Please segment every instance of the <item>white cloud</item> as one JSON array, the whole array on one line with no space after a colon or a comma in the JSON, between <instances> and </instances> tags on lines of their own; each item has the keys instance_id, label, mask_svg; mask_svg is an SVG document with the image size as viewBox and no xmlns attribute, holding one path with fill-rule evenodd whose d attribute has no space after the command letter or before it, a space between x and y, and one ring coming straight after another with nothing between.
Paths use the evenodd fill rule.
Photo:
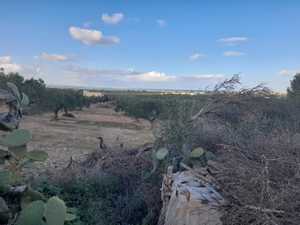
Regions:
<instances>
[{"instance_id":1,"label":"white cloud","mask_svg":"<svg viewBox=\"0 0 300 225\"><path fill-rule=\"evenodd\" d=\"M42 53L40 57L45 60L49 61L58 62L68 61L70 58L67 56L58 54L54 54Z\"/></svg>"},{"instance_id":2,"label":"white cloud","mask_svg":"<svg viewBox=\"0 0 300 225\"><path fill-rule=\"evenodd\" d=\"M223 44L232 46L247 42L250 39L247 37L239 37L235 36L237 37L230 37L222 38L216 41L223 43Z\"/></svg>"},{"instance_id":3,"label":"white cloud","mask_svg":"<svg viewBox=\"0 0 300 225\"><path fill-rule=\"evenodd\" d=\"M164 27L168 24L167 23L165 20L161 19L157 19L156 21L159 27Z\"/></svg>"},{"instance_id":4,"label":"white cloud","mask_svg":"<svg viewBox=\"0 0 300 225\"><path fill-rule=\"evenodd\" d=\"M130 68L128 69L99 69L85 68L73 65L70 65L65 67L64 71L74 73L82 76L97 77L99 76L108 78L112 79L116 79L124 81L134 81L155 82L161 82L174 80L177 77L164 74L166 73L155 72L157 71L146 72L142 72L136 71Z\"/></svg>"},{"instance_id":5,"label":"white cloud","mask_svg":"<svg viewBox=\"0 0 300 225\"><path fill-rule=\"evenodd\" d=\"M79 66L70 65L65 68L65 71L77 74L83 77L83 76L96 77L108 78L112 80L127 81L132 81L153 82L162 82L174 80L177 77L164 74L166 73L155 72L157 71L146 72L142 72L136 71L132 69L95 69L79 67Z\"/></svg>"},{"instance_id":6,"label":"white cloud","mask_svg":"<svg viewBox=\"0 0 300 225\"><path fill-rule=\"evenodd\" d=\"M237 57L245 55L245 53L236 51L227 51L223 53L224 56L229 57Z\"/></svg>"},{"instance_id":7,"label":"white cloud","mask_svg":"<svg viewBox=\"0 0 300 225\"><path fill-rule=\"evenodd\" d=\"M279 71L279 75L286 76L293 76L298 73L300 72L300 70L296 71L298 70L295 70L283 69Z\"/></svg>"},{"instance_id":8,"label":"white cloud","mask_svg":"<svg viewBox=\"0 0 300 225\"><path fill-rule=\"evenodd\" d=\"M121 76L119 77L126 76L135 75L140 74L140 73L130 69L126 70L118 69L95 69L82 67L74 65L69 65L65 67L64 66L64 71L69 72L75 73L79 75L90 76L103 76L114 77Z\"/></svg>"},{"instance_id":9,"label":"white cloud","mask_svg":"<svg viewBox=\"0 0 300 225\"><path fill-rule=\"evenodd\" d=\"M192 54L189 58L191 61L193 61L206 57L206 55L201 53L196 53Z\"/></svg>"},{"instance_id":10,"label":"white cloud","mask_svg":"<svg viewBox=\"0 0 300 225\"><path fill-rule=\"evenodd\" d=\"M198 80L215 81L219 81L225 78L224 74L202 74L198 75L186 76L182 77L182 79L187 80Z\"/></svg>"},{"instance_id":11,"label":"white cloud","mask_svg":"<svg viewBox=\"0 0 300 225\"><path fill-rule=\"evenodd\" d=\"M102 45L116 44L120 43L120 39L118 37L114 36L104 36L101 31L97 30L86 29L75 27L74 28L73 26L69 28L69 32L72 38L81 42L84 44L89 45L104 44Z\"/></svg>"},{"instance_id":12,"label":"white cloud","mask_svg":"<svg viewBox=\"0 0 300 225\"><path fill-rule=\"evenodd\" d=\"M126 69L103 69L83 67L76 65L70 64L72 65L64 65L61 74L65 77L69 76L78 79L78 85L95 87L99 86L106 87L131 88L148 88L177 89L195 89L204 88L208 86L213 85L224 80L226 76L220 73L205 74L187 75L177 75L169 74L158 71L139 71L130 68ZM67 80L63 84L68 84Z\"/></svg>"},{"instance_id":13,"label":"white cloud","mask_svg":"<svg viewBox=\"0 0 300 225\"><path fill-rule=\"evenodd\" d=\"M124 18L124 14L120 13L115 13L110 15L106 13L101 15L103 16L101 17L103 22L107 24L114 25L115 25L121 22Z\"/></svg>"},{"instance_id":14,"label":"white cloud","mask_svg":"<svg viewBox=\"0 0 300 225\"><path fill-rule=\"evenodd\" d=\"M20 65L13 63L9 64L0 64L0 68L3 68L6 73L11 73L20 72L22 68Z\"/></svg>"},{"instance_id":15,"label":"white cloud","mask_svg":"<svg viewBox=\"0 0 300 225\"><path fill-rule=\"evenodd\" d=\"M9 56L3 56L1 57L0 58L0 64L6 64L11 63L11 57Z\"/></svg>"},{"instance_id":16,"label":"white cloud","mask_svg":"<svg viewBox=\"0 0 300 225\"><path fill-rule=\"evenodd\" d=\"M175 79L176 78L175 76L171 76L164 74L166 73L155 72L157 71L153 71L149 72L143 73L137 75L129 76L127 77L130 79L138 81L149 82L162 82L171 81Z\"/></svg>"},{"instance_id":17,"label":"white cloud","mask_svg":"<svg viewBox=\"0 0 300 225\"><path fill-rule=\"evenodd\" d=\"M12 60L10 56L4 56L0 57L0 68L4 69L5 72L8 73L20 72L22 70L22 66L12 62Z\"/></svg>"},{"instance_id":18,"label":"white cloud","mask_svg":"<svg viewBox=\"0 0 300 225\"><path fill-rule=\"evenodd\" d=\"M64 67L64 72L67 72L71 73L76 74L82 77L87 77L94 78L98 77L111 79L113 80L126 81L133 82L131 81L148 82L162 82L173 81L184 82L207 81L213 81L211 82L223 80L225 76L224 74L203 74L193 75L179 76L169 75L165 73L161 72L154 71L146 72L137 71L131 68L127 69L97 69L81 67L76 65L69 65Z\"/></svg>"}]
</instances>

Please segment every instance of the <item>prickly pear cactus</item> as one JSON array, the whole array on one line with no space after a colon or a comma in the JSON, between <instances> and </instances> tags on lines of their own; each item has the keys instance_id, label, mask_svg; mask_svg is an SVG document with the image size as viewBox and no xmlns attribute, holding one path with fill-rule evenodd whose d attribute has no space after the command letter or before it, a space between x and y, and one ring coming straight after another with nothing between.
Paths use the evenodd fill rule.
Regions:
<instances>
[{"instance_id":1,"label":"prickly pear cactus","mask_svg":"<svg viewBox=\"0 0 300 225\"><path fill-rule=\"evenodd\" d=\"M43 219L45 207L45 205L43 201L35 201L31 203L23 210L22 210L20 215L17 221L17 225L39 225L43 224Z\"/></svg>"},{"instance_id":2,"label":"prickly pear cactus","mask_svg":"<svg viewBox=\"0 0 300 225\"><path fill-rule=\"evenodd\" d=\"M169 153L169 150L166 148L160 148L155 154L155 155L158 161L159 159L160 161L165 159Z\"/></svg>"},{"instance_id":3,"label":"prickly pear cactus","mask_svg":"<svg viewBox=\"0 0 300 225\"><path fill-rule=\"evenodd\" d=\"M45 161L48 157L47 153L39 150L27 151L27 144L32 138L30 131L23 129L17 129L22 116L22 107L23 107L29 104L29 99L26 94L20 93L17 87L12 83L7 83L7 90L0 90L0 98L5 99L6 103L9 107L9 112L0 115L0 130L9 131L6 135L0 136L0 165L4 163L4 168L0 167L0 224L33 225L64 225L66 221L71 221L76 219L75 215L71 213L67 213L67 209L64 202L57 197L52 197L45 203L46 198L42 195L44 194L31 189L28 185L20 185L22 181L22 167L28 163L35 161ZM21 212L15 211L12 214L6 202L2 196L8 196L7 193L14 193L15 191L20 197L19 208L22 208ZM17 217L17 221L13 220Z\"/></svg>"},{"instance_id":4,"label":"prickly pear cactus","mask_svg":"<svg viewBox=\"0 0 300 225\"><path fill-rule=\"evenodd\" d=\"M20 93L19 89L12 83L7 82L7 90L0 90L0 98L5 99L6 103L9 107L9 112L0 115L0 129L11 131L4 136L0 136L0 164L8 164L9 171L15 174L18 174L24 165L29 162L36 161L45 161L48 157L47 153L40 151L35 151L27 152L27 143L33 138L29 130L23 129L15 129L17 128L22 117L22 108L29 104L29 99L27 95L23 93Z\"/></svg>"},{"instance_id":5,"label":"prickly pear cactus","mask_svg":"<svg viewBox=\"0 0 300 225\"><path fill-rule=\"evenodd\" d=\"M67 213L67 208L65 205L64 201L59 198L55 196L51 198L50 198L46 203L40 200L34 201L29 204L21 211L20 216L19 216L17 221L17 225L63 225L66 223L65 222L74 220L77 217L73 214L69 213Z\"/></svg>"},{"instance_id":6,"label":"prickly pear cactus","mask_svg":"<svg viewBox=\"0 0 300 225\"><path fill-rule=\"evenodd\" d=\"M6 163L7 167L12 173L17 174L21 172L23 166L29 162L38 161L44 161L48 158L48 154L45 152L36 150L28 152L27 147L28 142L30 141L32 137L31 133L27 130L23 129L15 130L0 138L0 164Z\"/></svg>"},{"instance_id":7,"label":"prickly pear cactus","mask_svg":"<svg viewBox=\"0 0 300 225\"><path fill-rule=\"evenodd\" d=\"M46 205L45 213L44 213L47 224L48 225L63 225L66 219L67 212L66 207L64 201L63 201L57 197L53 197L49 199Z\"/></svg>"},{"instance_id":8,"label":"prickly pear cactus","mask_svg":"<svg viewBox=\"0 0 300 225\"><path fill-rule=\"evenodd\" d=\"M199 147L197 148L196 148L190 153L190 157L194 159L198 159L204 156L205 154L205 150L203 148Z\"/></svg>"},{"instance_id":9,"label":"prickly pear cactus","mask_svg":"<svg viewBox=\"0 0 300 225\"><path fill-rule=\"evenodd\" d=\"M212 160L212 161L216 159L216 157L212 152L205 150L201 147L196 147L190 154L189 159L193 166L198 166L202 167L207 166L208 160Z\"/></svg>"},{"instance_id":10,"label":"prickly pear cactus","mask_svg":"<svg viewBox=\"0 0 300 225\"><path fill-rule=\"evenodd\" d=\"M31 139L32 138L31 134L28 130L22 129L17 129L19 130L15 130L5 136L1 138L0 139L0 145L6 146L9 147L17 147L26 145Z\"/></svg>"}]
</instances>

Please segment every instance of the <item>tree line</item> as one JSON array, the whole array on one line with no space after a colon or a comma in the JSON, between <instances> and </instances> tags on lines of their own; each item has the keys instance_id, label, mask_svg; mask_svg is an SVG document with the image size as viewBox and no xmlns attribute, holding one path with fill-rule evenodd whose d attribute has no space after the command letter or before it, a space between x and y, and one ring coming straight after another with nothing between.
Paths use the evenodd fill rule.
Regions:
<instances>
[{"instance_id":1,"label":"tree line","mask_svg":"<svg viewBox=\"0 0 300 225\"><path fill-rule=\"evenodd\" d=\"M80 110L84 107L89 107L93 103L100 102L102 101L101 97L88 97L83 95L83 90L68 89L52 88L46 86L44 80L32 78L26 79L18 73L11 73L7 74L2 70L0 70L0 88L6 88L6 83L9 82L13 83L23 92L27 94L30 100L30 106L25 113L30 113L53 112L56 119L58 118L58 113L63 110L65 115L70 115L69 110Z\"/></svg>"}]
</instances>

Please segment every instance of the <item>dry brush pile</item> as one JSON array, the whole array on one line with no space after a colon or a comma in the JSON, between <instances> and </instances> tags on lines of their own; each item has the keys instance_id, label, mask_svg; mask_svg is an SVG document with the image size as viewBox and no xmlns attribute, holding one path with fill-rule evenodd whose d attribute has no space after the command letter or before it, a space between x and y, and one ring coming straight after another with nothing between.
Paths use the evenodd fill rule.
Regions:
<instances>
[{"instance_id":1,"label":"dry brush pile","mask_svg":"<svg viewBox=\"0 0 300 225\"><path fill-rule=\"evenodd\" d=\"M145 225L156 224L159 216L161 204L160 199L160 179L158 174L151 176L148 175L152 168L151 151L147 151L153 146L145 146L144 148L138 149L113 149L109 147L103 149L99 148L91 154L84 160L80 162L71 160L69 164L59 173L51 171L46 175L47 181L39 180L36 185L44 192L54 195L58 195L66 201L69 206L79 208L77 213L84 225L113 225L117 224L124 225Z\"/></svg>"},{"instance_id":2,"label":"dry brush pile","mask_svg":"<svg viewBox=\"0 0 300 225\"><path fill-rule=\"evenodd\" d=\"M216 154L217 158L217 169L214 174L222 193L228 202L224 209L223 223L227 225L255 224L273 225L277 224L292 225L300 224L300 138L299 129L300 119L297 115L298 109L286 101L275 96L266 88L260 85L251 89L236 89L239 84L239 77L234 77L216 87L200 111L193 115L191 120L185 120L187 137L182 140L181 146L189 145L191 149L195 147L200 146ZM168 130L174 130L171 125Z\"/></svg>"}]
</instances>

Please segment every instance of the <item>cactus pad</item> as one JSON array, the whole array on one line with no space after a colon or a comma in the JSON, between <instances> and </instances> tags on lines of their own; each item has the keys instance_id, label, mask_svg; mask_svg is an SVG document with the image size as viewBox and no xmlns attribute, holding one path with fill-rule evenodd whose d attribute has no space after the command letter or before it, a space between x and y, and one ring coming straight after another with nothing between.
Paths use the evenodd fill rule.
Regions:
<instances>
[{"instance_id":1,"label":"cactus pad","mask_svg":"<svg viewBox=\"0 0 300 225\"><path fill-rule=\"evenodd\" d=\"M65 204L62 200L57 197L51 197L47 202L44 217L45 215L47 225L63 225L65 220L66 220L66 208Z\"/></svg>"},{"instance_id":2,"label":"cactus pad","mask_svg":"<svg viewBox=\"0 0 300 225\"><path fill-rule=\"evenodd\" d=\"M19 130L15 130L4 137L0 139L0 144L9 147L23 146L25 145L30 141L32 137L30 132L28 130L22 129L17 129Z\"/></svg>"},{"instance_id":3,"label":"cactus pad","mask_svg":"<svg viewBox=\"0 0 300 225\"><path fill-rule=\"evenodd\" d=\"M166 148L161 148L155 153L157 154L155 154L157 159L160 160L161 160L165 159L169 152L170 151Z\"/></svg>"}]
</instances>

